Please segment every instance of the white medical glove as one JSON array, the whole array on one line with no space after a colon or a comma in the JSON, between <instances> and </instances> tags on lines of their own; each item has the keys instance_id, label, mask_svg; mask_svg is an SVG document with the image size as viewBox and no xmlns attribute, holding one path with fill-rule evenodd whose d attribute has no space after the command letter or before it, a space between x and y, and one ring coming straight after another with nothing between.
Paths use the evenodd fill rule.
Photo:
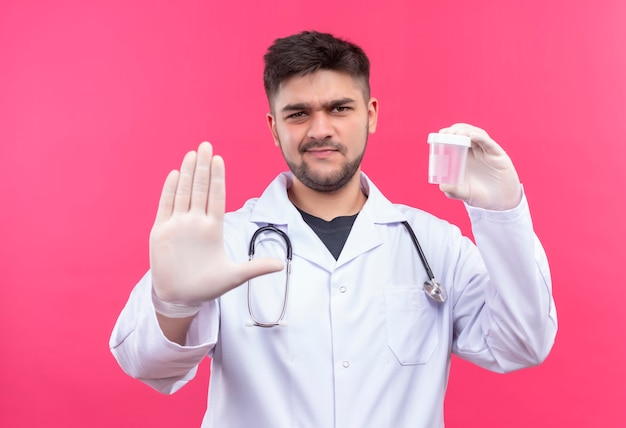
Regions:
<instances>
[{"instance_id":1,"label":"white medical glove","mask_svg":"<svg viewBox=\"0 0 626 428\"><path fill-rule=\"evenodd\" d=\"M234 263L225 252L223 234L223 223L225 208L225 176L223 158L213 155L212 145L205 142L200 145L197 152L191 151L184 157L180 170L171 172L164 183L156 218L150 236L150 264L155 297L166 305L155 305L156 309L172 307L179 309L184 307L197 308L201 302L214 299L254 277L281 270L284 264L281 259L261 258L244 263ZM162 314L169 315L167 310Z\"/></svg>"},{"instance_id":2,"label":"white medical glove","mask_svg":"<svg viewBox=\"0 0 626 428\"><path fill-rule=\"evenodd\" d=\"M469 150L465 178L463 185L455 185L441 184L440 188L448 197L462 200L472 206L490 210L506 210L514 208L521 202L522 190L518 175L510 158L506 153L484 130L468 124L458 123L442 129L438 132L466 136L470 137L472 144Z\"/></svg>"}]
</instances>

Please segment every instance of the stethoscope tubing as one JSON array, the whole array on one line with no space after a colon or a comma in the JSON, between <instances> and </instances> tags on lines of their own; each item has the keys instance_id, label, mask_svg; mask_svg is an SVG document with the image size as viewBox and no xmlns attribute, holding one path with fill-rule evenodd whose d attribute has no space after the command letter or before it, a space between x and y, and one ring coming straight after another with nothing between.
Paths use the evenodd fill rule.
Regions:
<instances>
[{"instance_id":1,"label":"stethoscope tubing","mask_svg":"<svg viewBox=\"0 0 626 428\"><path fill-rule=\"evenodd\" d=\"M255 252L255 243L259 235L265 232L274 232L279 234L284 240L286 249L286 274L284 298L282 310L276 322L263 322L256 318L252 306L251 290L250 281L248 281L248 304L249 314L252 319L254 326L268 328L280 325L286 313L288 299L292 257L293 257L292 244L287 234L283 231L279 229L272 224L269 224L256 230L251 239L249 246L248 256L249 260L253 259Z\"/></svg>"},{"instance_id":2,"label":"stethoscope tubing","mask_svg":"<svg viewBox=\"0 0 626 428\"><path fill-rule=\"evenodd\" d=\"M408 232L418 253L420 259L424 268L425 269L430 281L434 281L435 277L432 271L428 262L421 246L412 228L407 221L403 221L402 223Z\"/></svg>"},{"instance_id":3,"label":"stethoscope tubing","mask_svg":"<svg viewBox=\"0 0 626 428\"><path fill-rule=\"evenodd\" d=\"M259 235L265 232L274 232L279 234L284 241L286 250L286 272L285 289L283 307L280 315L276 322L263 322L257 319L254 313L252 306L251 290L250 281L248 281L248 304L249 314L253 321L253 325L266 328L278 326L285 316L288 298L291 268L291 264L293 256L292 244L287 234L272 224L258 228L252 236L250 241L248 254L249 260L253 259L255 252L255 244ZM428 276L429 280L425 282L423 288L428 297L441 304L447 300L447 294L444 288L437 282L418 239L408 221L401 222L409 234L423 266Z\"/></svg>"}]
</instances>

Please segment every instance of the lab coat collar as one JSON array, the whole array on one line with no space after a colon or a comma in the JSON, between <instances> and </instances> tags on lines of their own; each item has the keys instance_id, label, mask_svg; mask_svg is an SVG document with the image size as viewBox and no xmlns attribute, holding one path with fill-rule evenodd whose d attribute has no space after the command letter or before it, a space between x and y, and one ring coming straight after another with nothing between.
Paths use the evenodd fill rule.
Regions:
<instances>
[{"instance_id":1,"label":"lab coat collar","mask_svg":"<svg viewBox=\"0 0 626 428\"><path fill-rule=\"evenodd\" d=\"M388 200L365 174L361 173L361 187L368 198L357 218L353 226L349 236L337 262L338 267L382 244L385 240L386 231L386 227L381 227L389 224L398 223L408 220L406 215Z\"/></svg>"},{"instance_id":2,"label":"lab coat collar","mask_svg":"<svg viewBox=\"0 0 626 428\"><path fill-rule=\"evenodd\" d=\"M379 226L386 224L402 222L408 218L384 196L365 174L361 173L361 186L368 199L357 218L339 259L336 261L321 241L304 221L295 207L288 198L287 189L293 184L293 175L289 172L285 172L278 175L256 202L250 213L250 221L262 225L270 223L282 229L287 233L294 244L293 248L294 254L304 258L330 271L360 255L383 243L383 232ZM296 244L300 242L306 242L311 244L303 246Z\"/></svg>"},{"instance_id":3,"label":"lab coat collar","mask_svg":"<svg viewBox=\"0 0 626 428\"><path fill-rule=\"evenodd\" d=\"M250 214L250 221L259 224L271 223L277 225L285 225L290 223L296 215L300 215L289 199L287 193L293 182L293 175L289 172L283 172L274 179L256 202Z\"/></svg>"},{"instance_id":4,"label":"lab coat collar","mask_svg":"<svg viewBox=\"0 0 626 428\"><path fill-rule=\"evenodd\" d=\"M254 206L250 214L250 221L257 223L272 223L276 225L283 225L288 224L296 217L300 217L299 212L288 199L287 190L293 184L293 175L289 172L283 172L276 177L265 190ZM406 221L406 216L384 196L368 177L365 173L361 173L361 186L368 199L361 212L368 212L370 221L377 224L382 224Z\"/></svg>"}]
</instances>

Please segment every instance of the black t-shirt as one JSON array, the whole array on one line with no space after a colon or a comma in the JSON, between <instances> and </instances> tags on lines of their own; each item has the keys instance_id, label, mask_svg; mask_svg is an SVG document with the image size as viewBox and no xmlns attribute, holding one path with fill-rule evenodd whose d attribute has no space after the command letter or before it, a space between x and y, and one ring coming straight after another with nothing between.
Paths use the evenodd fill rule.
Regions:
<instances>
[{"instance_id":1,"label":"black t-shirt","mask_svg":"<svg viewBox=\"0 0 626 428\"><path fill-rule=\"evenodd\" d=\"M343 216L337 217L330 221L327 221L309 214L299 209L298 209L304 220L318 236L322 241L334 257L337 260L345 244L358 213L351 216Z\"/></svg>"}]
</instances>

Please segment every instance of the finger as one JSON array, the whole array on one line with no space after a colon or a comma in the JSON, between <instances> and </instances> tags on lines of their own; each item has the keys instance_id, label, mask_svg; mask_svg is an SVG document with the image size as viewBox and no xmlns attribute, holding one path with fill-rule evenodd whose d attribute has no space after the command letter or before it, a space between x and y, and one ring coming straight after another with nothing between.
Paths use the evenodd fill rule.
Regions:
<instances>
[{"instance_id":1,"label":"finger","mask_svg":"<svg viewBox=\"0 0 626 428\"><path fill-rule=\"evenodd\" d=\"M488 155L500 155L504 153L504 151L489 135L485 130L466 123L456 123L448 127L442 129L438 132L459 135L464 135L469 137L472 143L472 150L478 149Z\"/></svg>"},{"instance_id":2,"label":"finger","mask_svg":"<svg viewBox=\"0 0 626 428\"><path fill-rule=\"evenodd\" d=\"M462 185L464 186L445 184L440 184L439 187L442 192L450 199L458 199L466 201L468 198L468 190L467 186Z\"/></svg>"},{"instance_id":3,"label":"finger","mask_svg":"<svg viewBox=\"0 0 626 428\"><path fill-rule=\"evenodd\" d=\"M471 140L473 145L477 145L485 154L492 155L500 155L505 153L501 146L500 146L485 132L479 132L471 131L468 136L469 136Z\"/></svg>"},{"instance_id":4,"label":"finger","mask_svg":"<svg viewBox=\"0 0 626 428\"><path fill-rule=\"evenodd\" d=\"M463 135L468 135L471 129L475 127L466 123L456 123L448 127L443 128L438 131L439 133L443 133Z\"/></svg>"},{"instance_id":5,"label":"finger","mask_svg":"<svg viewBox=\"0 0 626 428\"><path fill-rule=\"evenodd\" d=\"M442 133L468 136L476 134L478 136L482 136L487 139L489 136L486 131L473 125L466 123L456 123L448 127L440 129L438 133Z\"/></svg>"},{"instance_id":6,"label":"finger","mask_svg":"<svg viewBox=\"0 0 626 428\"><path fill-rule=\"evenodd\" d=\"M191 194L191 188L197 155L195 151L191 151L186 154L182 163L175 195L173 212L176 213L186 212L189 210Z\"/></svg>"},{"instance_id":7,"label":"finger","mask_svg":"<svg viewBox=\"0 0 626 428\"><path fill-rule=\"evenodd\" d=\"M212 147L207 141L200 144L198 149L195 168L192 185L190 206L191 210L196 210L206 212L208 198L210 175L212 152Z\"/></svg>"},{"instance_id":8,"label":"finger","mask_svg":"<svg viewBox=\"0 0 626 428\"><path fill-rule=\"evenodd\" d=\"M220 156L214 156L211 161L210 176L207 213L209 217L221 224L223 220L225 209L225 168L223 158Z\"/></svg>"},{"instance_id":9,"label":"finger","mask_svg":"<svg viewBox=\"0 0 626 428\"><path fill-rule=\"evenodd\" d=\"M247 262L243 263L238 266L238 270L235 276L235 284L239 285L259 276L275 272L279 272L285 268L285 264L280 258L266 257L263 257L251 260Z\"/></svg>"},{"instance_id":10,"label":"finger","mask_svg":"<svg viewBox=\"0 0 626 428\"><path fill-rule=\"evenodd\" d=\"M169 219L173 211L174 201L179 174L178 170L173 170L168 175L164 183L159 202L155 222L155 224L159 224Z\"/></svg>"}]
</instances>

